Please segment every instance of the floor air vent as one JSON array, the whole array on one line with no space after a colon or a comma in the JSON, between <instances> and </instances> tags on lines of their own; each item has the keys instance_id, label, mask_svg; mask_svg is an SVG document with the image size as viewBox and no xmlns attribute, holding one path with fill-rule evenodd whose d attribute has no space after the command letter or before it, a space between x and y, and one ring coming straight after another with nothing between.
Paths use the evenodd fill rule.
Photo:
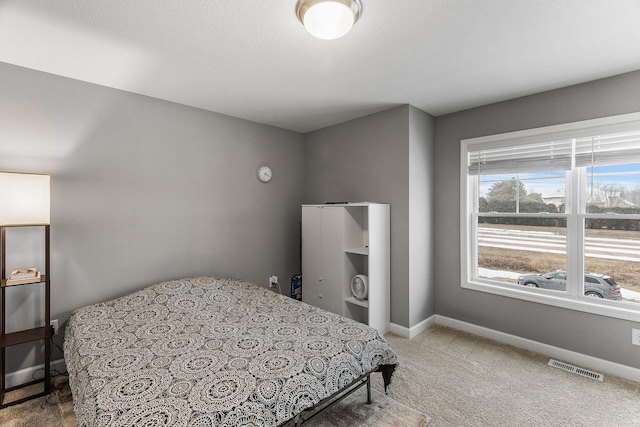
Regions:
<instances>
[{"instance_id":1,"label":"floor air vent","mask_svg":"<svg viewBox=\"0 0 640 427\"><path fill-rule=\"evenodd\" d=\"M565 363L550 359L547 365L557 368L570 372L574 373L581 376L601 381L605 380L604 379L604 375L597 373L581 368L570 365Z\"/></svg>"}]
</instances>

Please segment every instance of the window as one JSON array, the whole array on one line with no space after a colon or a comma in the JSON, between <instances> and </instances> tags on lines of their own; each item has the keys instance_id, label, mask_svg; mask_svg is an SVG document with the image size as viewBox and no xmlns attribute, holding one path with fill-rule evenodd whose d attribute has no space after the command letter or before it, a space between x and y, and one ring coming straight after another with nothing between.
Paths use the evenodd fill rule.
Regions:
<instances>
[{"instance_id":1,"label":"window","mask_svg":"<svg viewBox=\"0 0 640 427\"><path fill-rule=\"evenodd\" d=\"M538 302L622 318L635 320L640 312L640 113L626 115L511 133L463 140L461 154L461 250L463 287Z\"/></svg>"}]
</instances>

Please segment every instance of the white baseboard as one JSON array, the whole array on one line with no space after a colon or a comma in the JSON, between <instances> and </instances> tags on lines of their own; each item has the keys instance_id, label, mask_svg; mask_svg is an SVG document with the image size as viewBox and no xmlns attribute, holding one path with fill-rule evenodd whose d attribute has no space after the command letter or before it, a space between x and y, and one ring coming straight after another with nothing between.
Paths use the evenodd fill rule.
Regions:
<instances>
[{"instance_id":1,"label":"white baseboard","mask_svg":"<svg viewBox=\"0 0 640 427\"><path fill-rule=\"evenodd\" d=\"M6 387L11 387L23 384L30 382L34 380L34 374L38 371L44 369L44 363L36 366L26 368L6 374ZM64 359L57 359L50 364L52 370L56 370L60 372L66 372L66 367ZM41 378L43 377L42 373L36 377Z\"/></svg>"},{"instance_id":2,"label":"white baseboard","mask_svg":"<svg viewBox=\"0 0 640 427\"><path fill-rule=\"evenodd\" d=\"M435 323L441 325L449 327L524 349L555 358L597 371L607 373L634 381L640 382L640 369L571 351L498 331L439 315L435 315Z\"/></svg>"},{"instance_id":3,"label":"white baseboard","mask_svg":"<svg viewBox=\"0 0 640 427\"><path fill-rule=\"evenodd\" d=\"M390 325L390 332L391 332L402 337L412 339L419 334L432 326L436 323L436 315L434 315L413 326L414 327L408 328L392 323Z\"/></svg>"}]
</instances>

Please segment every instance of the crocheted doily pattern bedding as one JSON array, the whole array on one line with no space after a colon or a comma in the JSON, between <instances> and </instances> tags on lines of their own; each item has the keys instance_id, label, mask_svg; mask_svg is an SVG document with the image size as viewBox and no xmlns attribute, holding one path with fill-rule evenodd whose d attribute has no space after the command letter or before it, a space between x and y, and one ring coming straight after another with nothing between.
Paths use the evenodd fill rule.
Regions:
<instances>
[{"instance_id":1,"label":"crocheted doily pattern bedding","mask_svg":"<svg viewBox=\"0 0 640 427\"><path fill-rule=\"evenodd\" d=\"M79 309L69 318L64 347L65 359L69 373L77 426L272 426L281 424L380 366L397 364L396 355L381 335L367 326L275 293L247 281L201 277L160 283L117 299Z\"/></svg>"}]
</instances>

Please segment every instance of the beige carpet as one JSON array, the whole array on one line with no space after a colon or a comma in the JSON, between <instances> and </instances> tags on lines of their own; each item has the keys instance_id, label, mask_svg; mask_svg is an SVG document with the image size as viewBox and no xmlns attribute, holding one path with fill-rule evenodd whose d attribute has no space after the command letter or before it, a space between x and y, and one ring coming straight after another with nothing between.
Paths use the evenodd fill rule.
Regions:
<instances>
[{"instance_id":1,"label":"beige carpet","mask_svg":"<svg viewBox=\"0 0 640 427\"><path fill-rule=\"evenodd\" d=\"M5 408L0 411L0 426L5 427L71 427L75 426L75 417L73 413L73 404L71 394L66 377L55 377L52 383L54 391L50 395L30 400L21 404ZM5 403L17 400L24 396L35 394L43 390L43 384L36 385L13 391L6 396Z\"/></svg>"},{"instance_id":2,"label":"beige carpet","mask_svg":"<svg viewBox=\"0 0 640 427\"><path fill-rule=\"evenodd\" d=\"M366 389L363 387L336 405L310 420L306 425L312 427L343 427L366 426L386 427L390 426L423 427L429 423L429 417L402 404L375 390L372 390L372 403L368 405L362 403L366 402Z\"/></svg>"},{"instance_id":3,"label":"beige carpet","mask_svg":"<svg viewBox=\"0 0 640 427\"><path fill-rule=\"evenodd\" d=\"M392 398L432 417L429 427L456 426L560 426L617 427L640 426L640 383L627 380L602 372L606 378L601 382L548 366L549 357L441 326L434 326L411 341L388 333L386 337L399 355L401 367L396 373L389 394Z\"/></svg>"}]
</instances>

